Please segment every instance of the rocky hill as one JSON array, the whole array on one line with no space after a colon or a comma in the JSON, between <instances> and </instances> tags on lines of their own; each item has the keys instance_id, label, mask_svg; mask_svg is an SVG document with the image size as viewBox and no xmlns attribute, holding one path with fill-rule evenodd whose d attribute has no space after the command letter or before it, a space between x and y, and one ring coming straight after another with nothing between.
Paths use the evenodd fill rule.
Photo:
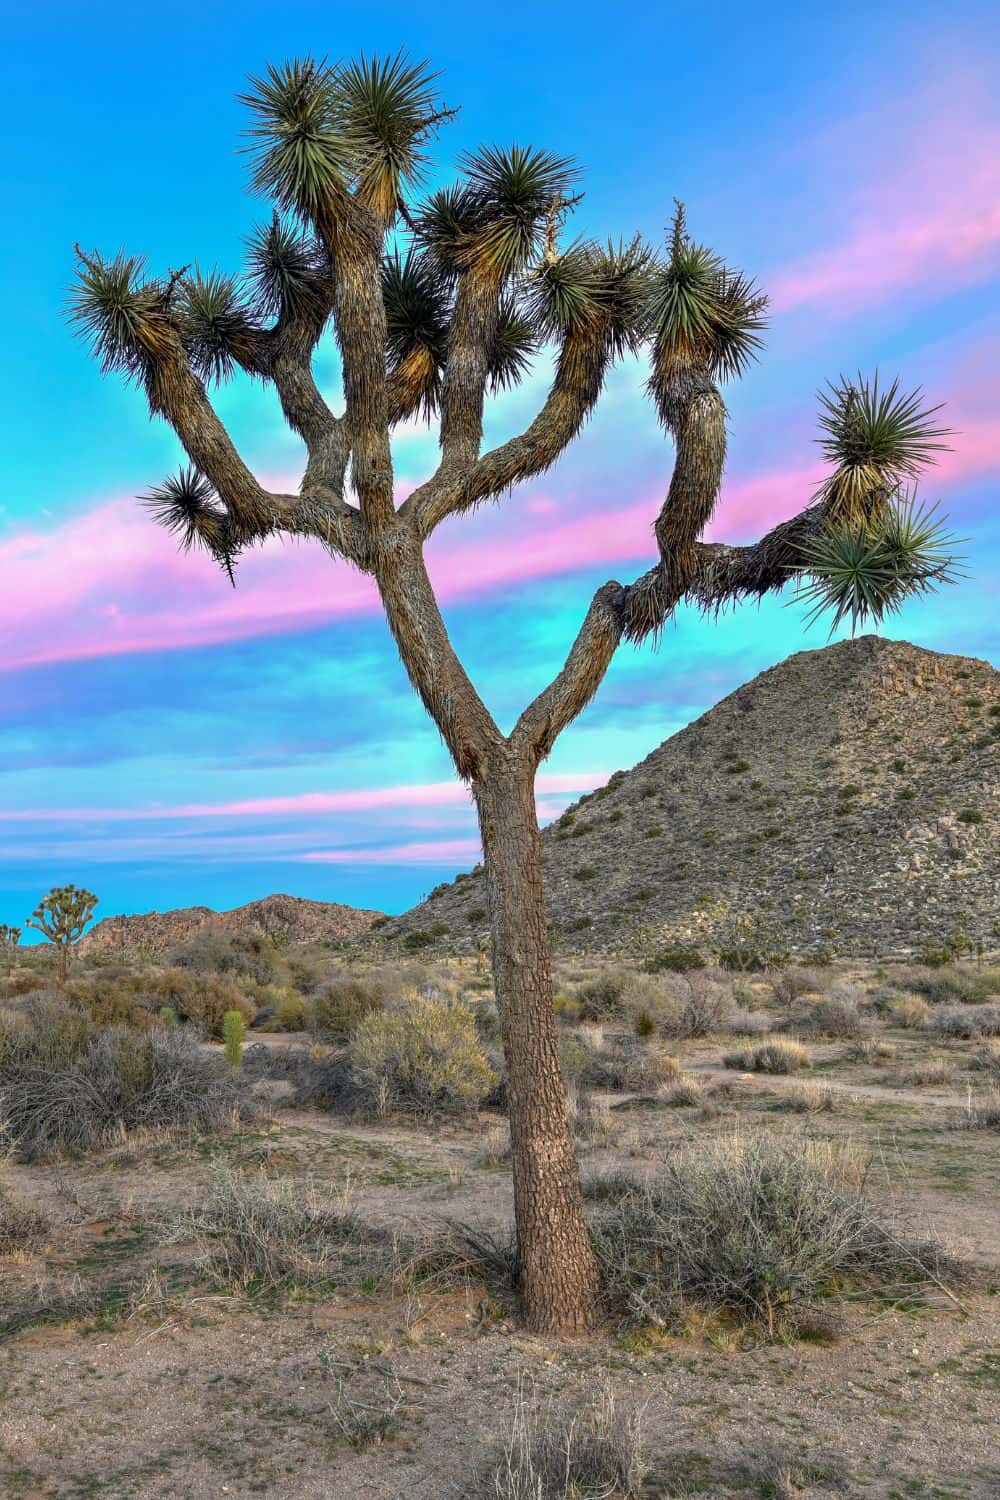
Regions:
<instances>
[{"instance_id":1,"label":"rocky hill","mask_svg":"<svg viewBox=\"0 0 1000 1500\"><path fill-rule=\"evenodd\" d=\"M365 933L383 914L376 911L276 894L228 911L218 912L204 906L126 916L122 915L102 919L80 942L81 952L152 957L208 928L236 934L264 934L297 943L354 937Z\"/></svg>"},{"instance_id":2,"label":"rocky hill","mask_svg":"<svg viewBox=\"0 0 1000 1500\"><path fill-rule=\"evenodd\" d=\"M543 833L545 877L553 932L561 946L644 952L671 941L708 949L725 943L737 918L756 918L798 953L905 955L947 942L958 932L989 950L1000 946L1000 674L987 663L869 636L793 656L740 688L607 786L583 798ZM381 929L389 938L418 933L461 947L471 946L486 929L484 880L479 869L432 893L425 903Z\"/></svg>"}]
</instances>

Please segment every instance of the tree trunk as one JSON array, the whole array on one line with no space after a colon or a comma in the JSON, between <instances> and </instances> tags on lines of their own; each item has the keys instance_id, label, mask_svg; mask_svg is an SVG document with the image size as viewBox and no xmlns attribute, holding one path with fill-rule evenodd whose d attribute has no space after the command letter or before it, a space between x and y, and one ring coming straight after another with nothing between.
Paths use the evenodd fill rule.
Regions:
<instances>
[{"instance_id":1,"label":"tree trunk","mask_svg":"<svg viewBox=\"0 0 1000 1500\"><path fill-rule=\"evenodd\" d=\"M525 1322L535 1332L562 1335L580 1334L593 1327L599 1312L598 1272L584 1212L574 1145L560 1067L541 865L541 850L534 798L534 765L505 753L489 763L475 790L486 863L493 945L493 972L507 1066L515 1207Z\"/></svg>"}]
</instances>

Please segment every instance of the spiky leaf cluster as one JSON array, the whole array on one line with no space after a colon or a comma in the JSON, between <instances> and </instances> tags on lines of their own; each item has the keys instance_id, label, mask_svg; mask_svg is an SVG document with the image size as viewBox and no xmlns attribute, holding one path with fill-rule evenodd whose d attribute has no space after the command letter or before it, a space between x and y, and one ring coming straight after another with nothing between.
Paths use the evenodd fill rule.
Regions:
<instances>
[{"instance_id":1,"label":"spiky leaf cluster","mask_svg":"<svg viewBox=\"0 0 1000 1500\"><path fill-rule=\"evenodd\" d=\"M237 366L252 366L254 355L253 326L249 312L241 297L239 279L214 270L204 277L199 271L185 280L181 301L182 337L193 367L204 378L219 382L230 378Z\"/></svg>"},{"instance_id":2,"label":"spiky leaf cluster","mask_svg":"<svg viewBox=\"0 0 1000 1500\"><path fill-rule=\"evenodd\" d=\"M521 312L514 297L506 297L501 301L494 339L490 351L488 369L489 387L492 394L517 386L528 371L532 357L537 349L537 340L529 318Z\"/></svg>"},{"instance_id":3,"label":"spiky leaf cluster","mask_svg":"<svg viewBox=\"0 0 1000 1500\"><path fill-rule=\"evenodd\" d=\"M328 261L323 250L313 237L302 233L275 214L270 224L257 227L247 239L247 267L246 278L255 314L261 317L278 317L286 320L312 317L318 310L321 299L320 285L322 276L329 273Z\"/></svg>"},{"instance_id":4,"label":"spiky leaf cluster","mask_svg":"<svg viewBox=\"0 0 1000 1500\"><path fill-rule=\"evenodd\" d=\"M231 519L220 503L213 487L206 477L189 465L150 490L143 499L157 523L177 538L182 551L189 551L198 546L204 547L226 572L230 582L234 582L233 566L240 543Z\"/></svg>"},{"instance_id":5,"label":"spiky leaf cluster","mask_svg":"<svg viewBox=\"0 0 1000 1500\"><path fill-rule=\"evenodd\" d=\"M339 97L337 69L310 57L290 59L278 66L269 65L263 77L250 77L248 91L238 97L254 118L247 131L254 189L274 200L282 208L311 223L329 222L338 202L342 204L348 189L354 160L350 128Z\"/></svg>"},{"instance_id":6,"label":"spiky leaf cluster","mask_svg":"<svg viewBox=\"0 0 1000 1500\"><path fill-rule=\"evenodd\" d=\"M145 279L145 259L120 252L110 262L97 255L85 255L78 249L76 280L70 292L69 320L90 345L104 373L118 371L148 387L157 351L165 346L169 336L168 290L162 283Z\"/></svg>"},{"instance_id":7,"label":"spiky leaf cluster","mask_svg":"<svg viewBox=\"0 0 1000 1500\"><path fill-rule=\"evenodd\" d=\"M935 425L933 418L940 407L926 407L919 389L903 394L896 379L887 389L880 389L877 373L870 381L859 375L856 383L841 379L820 394L820 448L835 470L820 491L831 518L860 526L934 459L934 455L949 445L939 440L948 435L948 429Z\"/></svg>"},{"instance_id":8,"label":"spiky leaf cluster","mask_svg":"<svg viewBox=\"0 0 1000 1500\"><path fill-rule=\"evenodd\" d=\"M352 154L352 172L358 198L374 210L387 225L396 217L402 187L418 184L427 158L422 147L439 116L434 79L425 62L413 64L401 50L395 57L382 59L361 57L338 73L337 90Z\"/></svg>"},{"instance_id":9,"label":"spiky leaf cluster","mask_svg":"<svg viewBox=\"0 0 1000 1500\"><path fill-rule=\"evenodd\" d=\"M937 586L956 581L955 539L936 518L935 509L922 507L914 497L905 496L867 523L833 520L802 549L802 573L809 578L801 593L812 603L808 624L829 613L832 617L831 634L847 618L853 630L869 621L877 625L900 609L908 599L934 591Z\"/></svg>"},{"instance_id":10,"label":"spiky leaf cluster","mask_svg":"<svg viewBox=\"0 0 1000 1500\"><path fill-rule=\"evenodd\" d=\"M766 326L767 296L743 273L730 269L713 251L692 241L686 233L683 205L678 204L673 222L668 256L652 277L649 316L654 355L651 390L669 426L671 386L700 373L711 379L740 376L763 347L762 333Z\"/></svg>"},{"instance_id":11,"label":"spiky leaf cluster","mask_svg":"<svg viewBox=\"0 0 1000 1500\"><path fill-rule=\"evenodd\" d=\"M552 207L563 199L575 173L571 161L535 148L515 146L508 148L487 148L462 156L461 165L466 178L463 184L435 193L416 215L415 228L419 243L433 255L443 272L454 275L464 270L474 270L504 282L522 271L539 251Z\"/></svg>"},{"instance_id":12,"label":"spiky leaf cluster","mask_svg":"<svg viewBox=\"0 0 1000 1500\"><path fill-rule=\"evenodd\" d=\"M387 322L387 367L397 389L401 414L408 415L421 408L428 417L436 410L447 349L450 308L448 291L429 257L412 251L404 257L394 253L385 259L382 269L382 290Z\"/></svg>"}]
</instances>

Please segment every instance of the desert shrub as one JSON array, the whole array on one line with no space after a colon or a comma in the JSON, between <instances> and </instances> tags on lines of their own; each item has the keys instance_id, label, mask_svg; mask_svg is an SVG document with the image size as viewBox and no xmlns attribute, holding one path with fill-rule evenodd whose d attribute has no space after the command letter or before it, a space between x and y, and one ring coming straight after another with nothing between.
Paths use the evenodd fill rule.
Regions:
<instances>
[{"instance_id":1,"label":"desert shrub","mask_svg":"<svg viewBox=\"0 0 1000 1500\"><path fill-rule=\"evenodd\" d=\"M958 1003L975 1004L1000 996L1000 969L993 967L979 968L954 964L946 964L930 972L915 969L905 971L906 988L919 994L932 1004Z\"/></svg>"},{"instance_id":2,"label":"desert shrub","mask_svg":"<svg viewBox=\"0 0 1000 1500\"><path fill-rule=\"evenodd\" d=\"M678 1075L679 1063L677 1059L655 1047L645 1046L629 1040L621 1040L610 1046L588 1049L585 1063L576 1073L577 1081L590 1088L605 1089L612 1092L645 1092L657 1089Z\"/></svg>"},{"instance_id":3,"label":"desert shrub","mask_svg":"<svg viewBox=\"0 0 1000 1500\"><path fill-rule=\"evenodd\" d=\"M705 1084L695 1073L679 1073L675 1081L667 1087L661 1096L663 1103L671 1107L695 1107L703 1104L705 1097Z\"/></svg>"},{"instance_id":4,"label":"desert shrub","mask_svg":"<svg viewBox=\"0 0 1000 1500\"><path fill-rule=\"evenodd\" d=\"M415 929L404 935L403 946L408 953L417 953L433 945L435 938L431 931L423 929Z\"/></svg>"},{"instance_id":5,"label":"desert shrub","mask_svg":"<svg viewBox=\"0 0 1000 1500\"><path fill-rule=\"evenodd\" d=\"M585 1021L602 1021L616 1018L622 1015L634 976L624 971L608 971L579 985L576 991L579 1018Z\"/></svg>"},{"instance_id":6,"label":"desert shrub","mask_svg":"<svg viewBox=\"0 0 1000 1500\"><path fill-rule=\"evenodd\" d=\"M8 1141L25 1161L43 1160L59 1154L81 1155L99 1148L134 1130L158 1128L222 1129L237 1113L249 1117L254 1110L220 1057L209 1055L189 1032L180 1030L169 1036L156 1030L140 1032L123 1027L79 1034L70 1046L70 1027L65 1023L56 1058L51 1035L32 1022L13 1053L4 1046L0 1074L0 1113Z\"/></svg>"},{"instance_id":7,"label":"desert shrub","mask_svg":"<svg viewBox=\"0 0 1000 1500\"><path fill-rule=\"evenodd\" d=\"M221 972L201 972L193 968L173 967L146 976L145 986L154 1006L170 1006L180 1019L201 1029L206 1035L216 1039L222 1039L224 1017L227 1011L238 1010L249 1025L253 1020L257 1009L246 997L244 989L232 974Z\"/></svg>"},{"instance_id":8,"label":"desert shrub","mask_svg":"<svg viewBox=\"0 0 1000 1500\"><path fill-rule=\"evenodd\" d=\"M278 1000L270 1025L277 1031L288 1033L300 1032L306 1029L311 1017L311 1007L304 996L289 988Z\"/></svg>"},{"instance_id":9,"label":"desert shrub","mask_svg":"<svg viewBox=\"0 0 1000 1500\"><path fill-rule=\"evenodd\" d=\"M674 1153L654 1179L623 1196L594 1222L594 1237L609 1305L635 1322L675 1327L692 1305L714 1312L726 1312L775 1334L842 1279L871 1288L924 1280L938 1267L935 1247L908 1243L904 1230L881 1219L866 1195L866 1164L853 1152L791 1132L705 1139Z\"/></svg>"},{"instance_id":10,"label":"desert shrub","mask_svg":"<svg viewBox=\"0 0 1000 1500\"><path fill-rule=\"evenodd\" d=\"M969 1103L958 1120L959 1128L1000 1130L1000 1089L994 1087L988 1090L985 1095L979 1098L970 1098Z\"/></svg>"},{"instance_id":11,"label":"desert shrub","mask_svg":"<svg viewBox=\"0 0 1000 1500\"><path fill-rule=\"evenodd\" d=\"M635 1018L634 1027L635 1036L640 1040L647 1040L656 1033L656 1024L648 1010L644 1007L639 1010Z\"/></svg>"},{"instance_id":12,"label":"desert shrub","mask_svg":"<svg viewBox=\"0 0 1000 1500\"><path fill-rule=\"evenodd\" d=\"M732 914L722 925L717 953L718 962L722 968L742 972L756 972L784 967L788 957L788 949L784 939L770 923L758 914Z\"/></svg>"},{"instance_id":13,"label":"desert shrub","mask_svg":"<svg viewBox=\"0 0 1000 1500\"><path fill-rule=\"evenodd\" d=\"M939 1036L947 1038L977 1040L986 1037L1000 1037L1000 1004L983 1004L970 1004L939 1005L932 1008L928 1023L929 1028Z\"/></svg>"},{"instance_id":14,"label":"desert shrub","mask_svg":"<svg viewBox=\"0 0 1000 1500\"><path fill-rule=\"evenodd\" d=\"M890 1059L896 1054L893 1044L880 1038L866 1037L851 1041L844 1051L843 1055L846 1062L869 1063Z\"/></svg>"},{"instance_id":15,"label":"desert shrub","mask_svg":"<svg viewBox=\"0 0 1000 1500\"><path fill-rule=\"evenodd\" d=\"M771 990L776 1001L783 1004L790 1004L809 993L814 993L824 988L824 979L810 968L785 968L772 975L769 980Z\"/></svg>"},{"instance_id":16,"label":"desert shrub","mask_svg":"<svg viewBox=\"0 0 1000 1500\"><path fill-rule=\"evenodd\" d=\"M805 1082L795 1085L780 1101L780 1108L794 1113L811 1114L833 1112L842 1101L843 1096L830 1087L812 1082Z\"/></svg>"},{"instance_id":17,"label":"desert shrub","mask_svg":"<svg viewBox=\"0 0 1000 1500\"><path fill-rule=\"evenodd\" d=\"M154 1024L155 1012L144 992L144 975L116 968L73 978L66 984L65 993L77 1006L86 1011L97 1027L124 1025L140 1028Z\"/></svg>"},{"instance_id":18,"label":"desert shrub","mask_svg":"<svg viewBox=\"0 0 1000 1500\"><path fill-rule=\"evenodd\" d=\"M243 1291L285 1291L317 1288L341 1281L380 1280L390 1274L396 1253L391 1232L363 1223L346 1205L321 1196L314 1184L241 1173L219 1165L214 1172L204 1196L173 1225L175 1236L195 1241L209 1274L225 1287Z\"/></svg>"},{"instance_id":19,"label":"desert shrub","mask_svg":"<svg viewBox=\"0 0 1000 1500\"><path fill-rule=\"evenodd\" d=\"M841 1039L857 1037L862 1029L861 1013L855 1000L847 996L833 995L810 1003L796 1015L795 1025L813 1034Z\"/></svg>"},{"instance_id":20,"label":"desert shrub","mask_svg":"<svg viewBox=\"0 0 1000 1500\"><path fill-rule=\"evenodd\" d=\"M476 1109L497 1080L483 1052L473 1018L466 1008L420 997L397 1014L371 1012L357 1024L349 1041L349 1056L355 1084L372 1109L380 1114L394 1109L454 1113Z\"/></svg>"},{"instance_id":21,"label":"desert shrub","mask_svg":"<svg viewBox=\"0 0 1000 1500\"><path fill-rule=\"evenodd\" d=\"M33 1209L19 1200L2 1174L2 1163L0 1163L0 1259L23 1254L36 1246L42 1238L47 1227L44 1218Z\"/></svg>"},{"instance_id":22,"label":"desert shrub","mask_svg":"<svg viewBox=\"0 0 1000 1500\"><path fill-rule=\"evenodd\" d=\"M62 995L52 992L33 993L19 1012L0 1012L0 1085L26 1067L55 1070L70 1067L95 1033L93 1022L85 1012L68 1002Z\"/></svg>"},{"instance_id":23,"label":"desert shrub","mask_svg":"<svg viewBox=\"0 0 1000 1500\"><path fill-rule=\"evenodd\" d=\"M605 1500L612 1495L624 1500L638 1500L649 1468L643 1452L640 1409L620 1407L609 1384L598 1398L572 1414L560 1413L550 1406L543 1407L520 1387L496 1452L490 1456L468 1492L469 1500Z\"/></svg>"},{"instance_id":24,"label":"desert shrub","mask_svg":"<svg viewBox=\"0 0 1000 1500\"><path fill-rule=\"evenodd\" d=\"M766 1011L749 1010L742 1007L735 1007L726 1017L720 1029L727 1035L757 1037L771 1034L775 1026L774 1018Z\"/></svg>"},{"instance_id":25,"label":"desert shrub","mask_svg":"<svg viewBox=\"0 0 1000 1500\"><path fill-rule=\"evenodd\" d=\"M384 988L376 979L365 979L340 974L330 979L311 999L309 1005L309 1028L318 1036L339 1041L345 1040L357 1025L366 1017L384 1010L387 996Z\"/></svg>"},{"instance_id":26,"label":"desert shrub","mask_svg":"<svg viewBox=\"0 0 1000 1500\"><path fill-rule=\"evenodd\" d=\"M240 1076L248 1083L288 1084L290 1092L289 1102L297 1107L321 1109L349 1115L360 1111L364 1107L354 1086L349 1062L344 1050L321 1045L273 1050L261 1044L244 1049Z\"/></svg>"},{"instance_id":27,"label":"desert shrub","mask_svg":"<svg viewBox=\"0 0 1000 1500\"><path fill-rule=\"evenodd\" d=\"M477 1152L475 1160L476 1165L483 1168L497 1167L509 1163L511 1159L511 1142L509 1126L505 1125L491 1127Z\"/></svg>"},{"instance_id":28,"label":"desert shrub","mask_svg":"<svg viewBox=\"0 0 1000 1500\"><path fill-rule=\"evenodd\" d=\"M901 995L892 997L888 1006L888 1015L893 1024L905 1029L920 1029L928 1024L931 1012L928 1002L919 995Z\"/></svg>"},{"instance_id":29,"label":"desert shrub","mask_svg":"<svg viewBox=\"0 0 1000 1500\"><path fill-rule=\"evenodd\" d=\"M702 954L693 946L674 944L663 947L647 959L645 966L647 972L654 974L666 972L684 973L706 968L706 962Z\"/></svg>"},{"instance_id":30,"label":"desert shrub","mask_svg":"<svg viewBox=\"0 0 1000 1500\"><path fill-rule=\"evenodd\" d=\"M681 976L665 982L653 1013L659 1030L664 1036L676 1039L704 1037L718 1032L723 1026L732 1009L732 994L729 988L704 975L694 974Z\"/></svg>"},{"instance_id":31,"label":"desert shrub","mask_svg":"<svg viewBox=\"0 0 1000 1500\"><path fill-rule=\"evenodd\" d=\"M189 939L173 947L169 956L173 966L206 974L242 976L260 985L275 983L282 978L284 958L276 944L265 935L256 933L236 934L207 927Z\"/></svg>"},{"instance_id":32,"label":"desert shrub","mask_svg":"<svg viewBox=\"0 0 1000 1500\"><path fill-rule=\"evenodd\" d=\"M811 1065L806 1049L796 1041L787 1038L775 1037L758 1044L724 1056L723 1063L726 1068L750 1072L762 1072L772 1074L788 1074Z\"/></svg>"},{"instance_id":33,"label":"desert shrub","mask_svg":"<svg viewBox=\"0 0 1000 1500\"><path fill-rule=\"evenodd\" d=\"M1000 1083L1000 1042L990 1042L980 1047L968 1063L970 1070L992 1074Z\"/></svg>"}]
</instances>

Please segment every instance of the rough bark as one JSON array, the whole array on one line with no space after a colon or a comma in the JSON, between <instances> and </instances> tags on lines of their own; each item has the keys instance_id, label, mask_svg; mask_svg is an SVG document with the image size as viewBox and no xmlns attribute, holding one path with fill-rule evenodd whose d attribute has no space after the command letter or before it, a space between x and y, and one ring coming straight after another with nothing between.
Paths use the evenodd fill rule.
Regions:
<instances>
[{"instance_id":1,"label":"rough bark","mask_svg":"<svg viewBox=\"0 0 1000 1500\"><path fill-rule=\"evenodd\" d=\"M486 864L493 943L493 973L507 1065L514 1193L524 1314L529 1329L544 1334L575 1335L589 1331L600 1316L598 1273L583 1206L573 1138L559 1060L541 862L541 847L534 800L534 762L507 752L490 763L475 792Z\"/></svg>"}]
</instances>

